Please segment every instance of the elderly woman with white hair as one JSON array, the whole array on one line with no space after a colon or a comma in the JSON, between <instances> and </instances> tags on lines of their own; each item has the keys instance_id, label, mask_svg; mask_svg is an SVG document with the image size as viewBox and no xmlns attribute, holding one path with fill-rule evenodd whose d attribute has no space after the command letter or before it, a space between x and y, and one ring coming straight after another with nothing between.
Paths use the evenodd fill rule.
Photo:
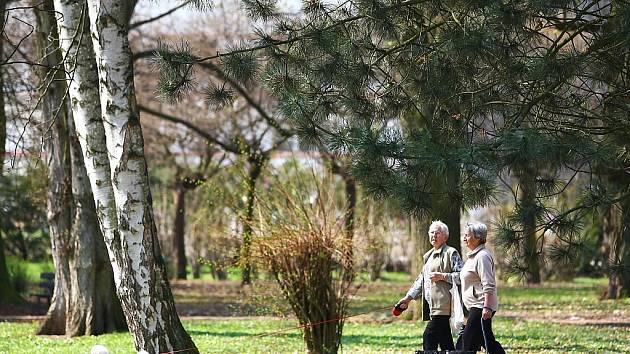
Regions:
<instances>
[{"instance_id":1,"label":"elderly woman with white hair","mask_svg":"<svg viewBox=\"0 0 630 354\"><path fill-rule=\"evenodd\" d=\"M457 348L467 351L479 351L481 346L486 347L486 352L492 354L506 353L500 343L496 340L492 330L492 319L498 308L498 301L496 283L494 255L485 247L488 229L484 223L469 223L465 229L464 240L469 250L467 254L468 258L460 273L462 289L462 296L464 304L469 311L469 316L464 329L457 342Z\"/></svg>"},{"instance_id":2,"label":"elderly woman with white hair","mask_svg":"<svg viewBox=\"0 0 630 354\"><path fill-rule=\"evenodd\" d=\"M447 225L438 220L431 224L428 232L429 240L434 247L423 256L423 267L422 271L405 296L395 306L404 310L412 299L418 299L422 298L423 320L428 322L423 335L423 350L437 350L438 346L443 350L451 350L455 349L450 329L449 322L451 314L451 303L452 297L450 291L453 283L459 284L459 273L463 263L456 249L447 245L446 242L449 236L449 231Z\"/></svg>"}]
</instances>

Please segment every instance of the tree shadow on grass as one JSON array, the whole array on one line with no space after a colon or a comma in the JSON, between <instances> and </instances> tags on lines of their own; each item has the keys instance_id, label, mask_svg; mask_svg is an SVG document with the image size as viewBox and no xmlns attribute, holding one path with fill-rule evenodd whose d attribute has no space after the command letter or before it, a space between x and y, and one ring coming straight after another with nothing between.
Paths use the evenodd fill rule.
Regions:
<instances>
[{"instance_id":1,"label":"tree shadow on grass","mask_svg":"<svg viewBox=\"0 0 630 354\"><path fill-rule=\"evenodd\" d=\"M226 337L234 338L239 337L250 337L269 338L275 336L281 336L287 338L301 338L302 336L300 332L292 333L280 333L273 335L263 335L264 333L256 333L237 331L231 331L219 332L196 330L186 330L189 335L207 336Z\"/></svg>"},{"instance_id":2,"label":"tree shadow on grass","mask_svg":"<svg viewBox=\"0 0 630 354\"><path fill-rule=\"evenodd\" d=\"M406 347L410 343L422 341L417 336L413 335L387 335L389 336L362 334L358 335L354 334L342 335L342 342L344 345L359 344L386 344L390 345L393 343L405 343ZM191 335L200 336L210 336L236 338L239 337L254 337L265 338L280 337L302 339L302 332L282 333L263 335L267 333L254 333L241 331L231 331L219 332L196 330L190 330L186 331ZM272 329L268 333L273 333Z\"/></svg>"},{"instance_id":3,"label":"tree shadow on grass","mask_svg":"<svg viewBox=\"0 0 630 354\"><path fill-rule=\"evenodd\" d=\"M533 334L515 335L508 335L509 339L516 341L517 344L513 346L504 345L506 352L533 351L543 351L554 350L564 352L574 352L585 353L592 352L592 348L587 347L581 344L575 343L567 343L571 338L565 338L565 341L556 345L552 345L548 342L549 339L544 336L532 335ZM546 343L537 344L529 342L533 339L538 340L547 340ZM496 339L503 344L501 336ZM614 349L613 348L609 348L607 349L601 349L605 351ZM523 346L523 343L528 343L528 346Z\"/></svg>"}]
</instances>

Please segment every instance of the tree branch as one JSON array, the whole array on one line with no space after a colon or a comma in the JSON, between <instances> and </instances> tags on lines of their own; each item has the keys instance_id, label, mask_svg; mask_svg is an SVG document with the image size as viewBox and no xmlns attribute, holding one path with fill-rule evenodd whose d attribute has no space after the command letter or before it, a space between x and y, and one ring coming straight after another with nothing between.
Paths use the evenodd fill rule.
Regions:
<instances>
[{"instance_id":1,"label":"tree branch","mask_svg":"<svg viewBox=\"0 0 630 354\"><path fill-rule=\"evenodd\" d=\"M219 140L204 130L190 122L184 119L170 115L166 113L158 111L142 105L138 104L138 107L140 111L150 114L158 118L166 120L174 123L183 125L201 136L210 142L219 146L225 150L237 154L241 154L238 148L234 146L230 145Z\"/></svg>"},{"instance_id":2,"label":"tree branch","mask_svg":"<svg viewBox=\"0 0 630 354\"><path fill-rule=\"evenodd\" d=\"M191 0L189 0L185 2L159 15L155 17L146 20L140 21L130 24L129 29L134 29L141 26L158 20L169 15L186 6L191 3Z\"/></svg>"}]
</instances>

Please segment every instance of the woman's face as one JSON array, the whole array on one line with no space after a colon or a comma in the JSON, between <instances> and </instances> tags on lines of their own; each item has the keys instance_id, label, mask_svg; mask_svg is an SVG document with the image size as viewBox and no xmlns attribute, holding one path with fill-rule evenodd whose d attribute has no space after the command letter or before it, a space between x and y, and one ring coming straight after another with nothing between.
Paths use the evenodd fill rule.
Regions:
<instances>
[{"instance_id":1,"label":"woman's face","mask_svg":"<svg viewBox=\"0 0 630 354\"><path fill-rule=\"evenodd\" d=\"M473 250L481 243L478 239L474 237L472 232L471 232L470 228L465 228L464 238L464 242L465 242L469 250Z\"/></svg>"}]
</instances>

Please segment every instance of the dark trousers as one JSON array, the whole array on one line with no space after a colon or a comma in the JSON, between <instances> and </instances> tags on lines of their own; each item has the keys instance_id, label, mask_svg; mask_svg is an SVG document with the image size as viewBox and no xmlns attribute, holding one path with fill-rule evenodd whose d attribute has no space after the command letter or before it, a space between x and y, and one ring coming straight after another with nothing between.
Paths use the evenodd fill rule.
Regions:
<instances>
[{"instance_id":1,"label":"dark trousers","mask_svg":"<svg viewBox=\"0 0 630 354\"><path fill-rule=\"evenodd\" d=\"M495 337L492 330L492 318L483 321L483 332L481 323L482 315L482 309L473 307L469 312L469 316L465 327L462 333L457 340L457 349L468 351L479 351L482 345L488 354L506 354L500 343L496 341ZM485 339L487 342L487 348L484 339L484 331L485 333Z\"/></svg>"},{"instance_id":2,"label":"dark trousers","mask_svg":"<svg viewBox=\"0 0 630 354\"><path fill-rule=\"evenodd\" d=\"M423 336L423 350L438 350L438 343L442 350L455 350L454 346L449 323L450 315L435 315L437 316L432 316L425 329Z\"/></svg>"}]
</instances>

